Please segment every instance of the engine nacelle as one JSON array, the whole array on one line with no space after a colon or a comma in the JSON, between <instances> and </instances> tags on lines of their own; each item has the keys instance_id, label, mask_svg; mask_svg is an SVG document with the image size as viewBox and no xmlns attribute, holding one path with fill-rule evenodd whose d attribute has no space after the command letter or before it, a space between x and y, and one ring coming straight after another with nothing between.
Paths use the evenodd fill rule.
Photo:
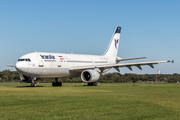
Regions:
<instances>
[{"instance_id":1,"label":"engine nacelle","mask_svg":"<svg viewBox=\"0 0 180 120\"><path fill-rule=\"evenodd\" d=\"M89 82L94 82L98 80L100 76L100 74L95 70L84 70L81 74L81 78L84 82L88 83Z\"/></svg>"},{"instance_id":2,"label":"engine nacelle","mask_svg":"<svg viewBox=\"0 0 180 120\"><path fill-rule=\"evenodd\" d=\"M31 78L22 74L20 74L20 78L22 82L26 83L30 83L31 82Z\"/></svg>"}]
</instances>

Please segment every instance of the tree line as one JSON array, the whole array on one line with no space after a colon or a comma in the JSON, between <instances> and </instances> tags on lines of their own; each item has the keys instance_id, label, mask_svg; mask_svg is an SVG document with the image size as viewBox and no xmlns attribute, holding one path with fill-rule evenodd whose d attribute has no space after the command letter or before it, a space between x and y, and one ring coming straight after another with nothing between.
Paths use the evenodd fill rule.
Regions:
<instances>
[{"instance_id":1,"label":"tree line","mask_svg":"<svg viewBox=\"0 0 180 120\"><path fill-rule=\"evenodd\" d=\"M105 74L99 78L98 82L105 83L135 83L139 81L150 81L148 82L156 81L156 74L138 74L128 73L124 74L118 73L108 73L106 74ZM16 71L4 70L0 72L0 82L23 82L20 79L20 74ZM175 73L173 74L163 74L157 75L157 80L163 82L174 83L180 81L180 74ZM80 83L83 81L79 78L73 77L75 78L59 78L58 80L64 83ZM40 78L39 80L38 78L38 82L47 83L53 82L56 81L52 78Z\"/></svg>"}]
</instances>

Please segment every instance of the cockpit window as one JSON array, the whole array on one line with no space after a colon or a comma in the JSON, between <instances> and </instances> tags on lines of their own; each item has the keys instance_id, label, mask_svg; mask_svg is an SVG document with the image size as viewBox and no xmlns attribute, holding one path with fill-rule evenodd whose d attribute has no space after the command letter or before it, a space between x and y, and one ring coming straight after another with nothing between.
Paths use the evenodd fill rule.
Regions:
<instances>
[{"instance_id":1,"label":"cockpit window","mask_svg":"<svg viewBox=\"0 0 180 120\"><path fill-rule=\"evenodd\" d=\"M18 61L25 61L30 62L32 61L28 58L26 59L18 59Z\"/></svg>"}]
</instances>

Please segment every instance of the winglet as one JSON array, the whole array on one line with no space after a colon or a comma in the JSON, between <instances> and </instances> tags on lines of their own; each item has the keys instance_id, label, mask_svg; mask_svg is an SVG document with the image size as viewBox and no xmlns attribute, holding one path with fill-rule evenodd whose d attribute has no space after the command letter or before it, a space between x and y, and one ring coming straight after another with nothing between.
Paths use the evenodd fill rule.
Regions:
<instances>
[{"instance_id":1,"label":"winglet","mask_svg":"<svg viewBox=\"0 0 180 120\"><path fill-rule=\"evenodd\" d=\"M174 63L174 60L169 60L166 62L170 62Z\"/></svg>"}]
</instances>

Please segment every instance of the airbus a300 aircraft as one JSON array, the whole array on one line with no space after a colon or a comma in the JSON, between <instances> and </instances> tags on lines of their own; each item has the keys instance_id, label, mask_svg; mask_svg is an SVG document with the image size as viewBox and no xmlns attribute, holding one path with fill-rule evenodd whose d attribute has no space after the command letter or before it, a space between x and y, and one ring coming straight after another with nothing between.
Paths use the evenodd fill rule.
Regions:
<instances>
[{"instance_id":1,"label":"airbus a300 aircraft","mask_svg":"<svg viewBox=\"0 0 180 120\"><path fill-rule=\"evenodd\" d=\"M142 70L141 65L148 65L153 68L154 68L153 64L163 63L168 62L173 62L169 60L167 61L156 61L146 62L126 63L118 64L119 62L129 60L140 59L147 58L145 57L135 58L123 59L117 56L121 30L121 27L116 27L115 31L110 42L109 46L104 54L99 56L95 55L87 55L75 54L53 53L37 52L26 54L19 58L15 66L15 67L20 74L20 79L24 82L31 83L31 86L35 87L36 85L35 81L38 80L35 78L55 78L55 82L52 83L52 86L62 86L62 82L58 82L58 78L63 77L81 77L82 81L86 83L90 86L94 86L98 84L96 82L102 74L106 72L112 68L114 68L119 72L119 68L122 67L126 67L132 70L131 66L135 66Z\"/></svg>"}]
</instances>

